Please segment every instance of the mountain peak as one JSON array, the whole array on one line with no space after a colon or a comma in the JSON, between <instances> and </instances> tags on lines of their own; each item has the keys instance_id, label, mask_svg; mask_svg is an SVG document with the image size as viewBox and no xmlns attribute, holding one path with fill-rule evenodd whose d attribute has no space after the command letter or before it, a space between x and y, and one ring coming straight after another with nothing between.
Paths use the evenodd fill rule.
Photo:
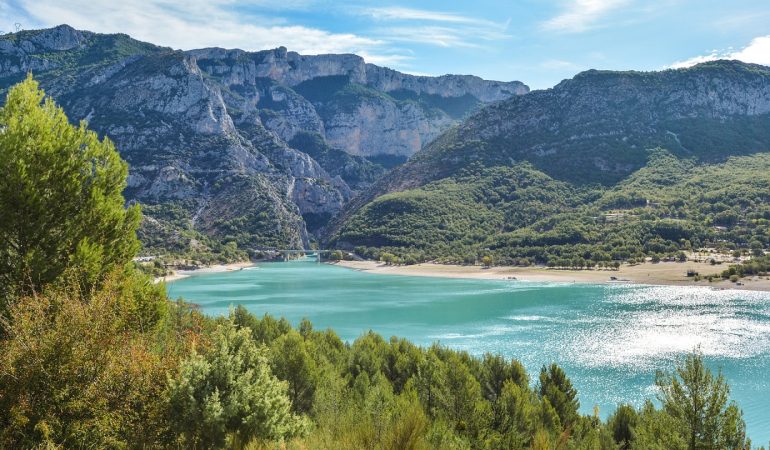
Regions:
<instances>
[{"instance_id":1,"label":"mountain peak","mask_svg":"<svg viewBox=\"0 0 770 450\"><path fill-rule=\"evenodd\" d=\"M66 24L62 24L52 28L32 31L22 31L14 34L18 39L29 42L37 49L53 51L65 51L84 46L89 32L80 31Z\"/></svg>"}]
</instances>

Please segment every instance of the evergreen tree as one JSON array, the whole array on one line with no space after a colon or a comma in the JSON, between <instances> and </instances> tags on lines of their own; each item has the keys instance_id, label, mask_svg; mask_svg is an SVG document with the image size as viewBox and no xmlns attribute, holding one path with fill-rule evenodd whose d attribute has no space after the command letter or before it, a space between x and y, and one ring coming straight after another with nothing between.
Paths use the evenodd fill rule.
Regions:
<instances>
[{"instance_id":1,"label":"evergreen tree","mask_svg":"<svg viewBox=\"0 0 770 450\"><path fill-rule=\"evenodd\" d=\"M539 393L541 398L546 401L556 412L562 426L567 427L574 423L578 416L577 412L580 404L577 398L577 391L572 385L565 372L557 364L552 364L547 367L543 366L539 378Z\"/></svg>"},{"instance_id":2,"label":"evergreen tree","mask_svg":"<svg viewBox=\"0 0 770 450\"><path fill-rule=\"evenodd\" d=\"M635 436L634 429L638 420L638 416L636 411L631 405L623 404L618 406L617 410L608 420L608 425L612 434L614 441L618 443L621 450L629 449Z\"/></svg>"},{"instance_id":3,"label":"evergreen tree","mask_svg":"<svg viewBox=\"0 0 770 450\"><path fill-rule=\"evenodd\" d=\"M659 399L667 413L684 424L683 436L688 444L688 450L715 449L739 450L745 448L745 424L742 418L742 413L734 403L728 403L729 387L720 371L715 377L706 366L702 354L697 352L687 356L683 363L677 367L674 374L658 374L656 383L660 390Z\"/></svg>"},{"instance_id":4,"label":"evergreen tree","mask_svg":"<svg viewBox=\"0 0 770 450\"><path fill-rule=\"evenodd\" d=\"M531 401L531 392L527 385L522 386L508 379L504 385L498 402L501 410L499 430L503 433L506 448L523 448L527 442L531 440L536 415L534 410L534 406Z\"/></svg>"},{"instance_id":5,"label":"evergreen tree","mask_svg":"<svg viewBox=\"0 0 770 450\"><path fill-rule=\"evenodd\" d=\"M101 140L82 123L78 126L71 125L63 111L38 88L38 83L30 76L9 90L5 106L0 111L0 236L0 297L5 304L10 296L26 295L39 290L68 271L77 276L86 290L103 279L104 275L128 263L138 250L139 244L135 234L140 218L139 206L125 207L122 192L126 185L128 168L108 139Z\"/></svg>"},{"instance_id":6,"label":"evergreen tree","mask_svg":"<svg viewBox=\"0 0 770 450\"><path fill-rule=\"evenodd\" d=\"M271 373L265 349L257 346L248 328L237 328L231 319L218 325L214 331L210 348L202 354L195 353L181 362L178 376L169 382L169 397L175 430L183 436L188 446L200 445L204 448L219 448L226 444L229 437L231 445L242 444L252 439L279 439L304 433L306 425L305 419L292 414L286 383L279 380Z\"/></svg>"},{"instance_id":7,"label":"evergreen tree","mask_svg":"<svg viewBox=\"0 0 770 450\"><path fill-rule=\"evenodd\" d=\"M446 369L443 362L438 358L433 347L419 356L415 375L412 380L414 388L417 392L423 406L430 417L436 417L443 399L448 395L446 392Z\"/></svg>"},{"instance_id":8,"label":"evergreen tree","mask_svg":"<svg viewBox=\"0 0 770 450\"><path fill-rule=\"evenodd\" d=\"M474 414L477 401L482 400L481 391L481 387L478 381L473 375L467 364L461 358L457 353L451 353L445 362L446 367L445 382L447 395L444 401L444 408L446 412L446 418L450 420L454 423L457 430L461 432L467 428L469 422L474 419Z\"/></svg>"},{"instance_id":9,"label":"evergreen tree","mask_svg":"<svg viewBox=\"0 0 770 450\"><path fill-rule=\"evenodd\" d=\"M270 354L270 361L273 372L278 378L288 382L288 391L294 411L305 413L309 412L312 406L313 396L318 375L316 365L312 358L307 344L299 332L292 330L273 341Z\"/></svg>"}]
</instances>

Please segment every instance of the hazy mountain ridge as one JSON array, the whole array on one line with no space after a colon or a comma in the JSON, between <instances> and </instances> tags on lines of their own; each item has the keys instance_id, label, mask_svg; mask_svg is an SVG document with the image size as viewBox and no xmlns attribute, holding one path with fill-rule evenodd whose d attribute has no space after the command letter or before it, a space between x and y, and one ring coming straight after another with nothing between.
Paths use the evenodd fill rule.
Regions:
<instances>
[{"instance_id":1,"label":"hazy mountain ridge","mask_svg":"<svg viewBox=\"0 0 770 450\"><path fill-rule=\"evenodd\" d=\"M385 169L361 156L386 154L406 158L459 119L458 104L462 116L483 103L528 91L524 84L488 82L475 77L451 76L436 78L416 77L371 65L354 55L303 56L281 49L258 52L212 49L181 52L136 41L125 35L105 35L77 30L64 25L52 29L25 31L0 37L0 92L24 77L30 70L73 120L88 120L89 126L112 139L131 167L127 199L143 202L147 218L142 236L148 247L204 248L235 240L241 248L307 245L311 238L306 229L316 230L338 212L354 192L375 180ZM446 91L449 113L441 110L435 97L423 102L419 97ZM303 141L307 151L313 151L319 161L286 143ZM408 93L411 99L396 99L383 90L399 88L399 94ZM328 85L331 80L337 89L320 91L316 87Z\"/></svg>"}]
</instances>

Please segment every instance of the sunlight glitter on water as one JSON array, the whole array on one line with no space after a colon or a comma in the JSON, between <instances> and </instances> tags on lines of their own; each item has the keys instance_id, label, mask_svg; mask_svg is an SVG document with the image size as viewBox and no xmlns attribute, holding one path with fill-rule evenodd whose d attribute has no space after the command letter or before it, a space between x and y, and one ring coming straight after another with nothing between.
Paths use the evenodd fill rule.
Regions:
<instances>
[{"instance_id":1,"label":"sunlight glitter on water","mask_svg":"<svg viewBox=\"0 0 770 450\"><path fill-rule=\"evenodd\" d=\"M649 288L609 294L601 304L617 311L613 317L603 313L596 314L597 320L591 327L581 330L575 337L573 348L577 356L576 361L588 367L613 366L624 366L634 370L648 370L659 367L661 362L667 363L674 357L699 348L705 355L727 358L748 358L770 353L770 322L753 317L763 317L754 313L764 293L741 293L742 298L736 299L736 291L714 291L709 289L663 288ZM616 308L617 305L634 305L631 309ZM767 308L766 295L762 307Z\"/></svg>"}]
</instances>

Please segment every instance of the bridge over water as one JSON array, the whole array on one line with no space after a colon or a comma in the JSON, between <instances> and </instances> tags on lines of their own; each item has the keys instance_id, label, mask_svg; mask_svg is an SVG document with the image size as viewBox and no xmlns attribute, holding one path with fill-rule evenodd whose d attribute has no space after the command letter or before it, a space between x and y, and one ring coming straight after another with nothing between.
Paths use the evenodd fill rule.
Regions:
<instances>
[{"instance_id":1,"label":"bridge over water","mask_svg":"<svg viewBox=\"0 0 770 450\"><path fill-rule=\"evenodd\" d=\"M350 254L350 252L336 249L288 249L268 248L256 249L261 252L270 252L283 255L284 260L288 260L290 255L303 255L315 257L317 262L320 263L322 258L322 254L330 254L338 251L344 254Z\"/></svg>"}]
</instances>

